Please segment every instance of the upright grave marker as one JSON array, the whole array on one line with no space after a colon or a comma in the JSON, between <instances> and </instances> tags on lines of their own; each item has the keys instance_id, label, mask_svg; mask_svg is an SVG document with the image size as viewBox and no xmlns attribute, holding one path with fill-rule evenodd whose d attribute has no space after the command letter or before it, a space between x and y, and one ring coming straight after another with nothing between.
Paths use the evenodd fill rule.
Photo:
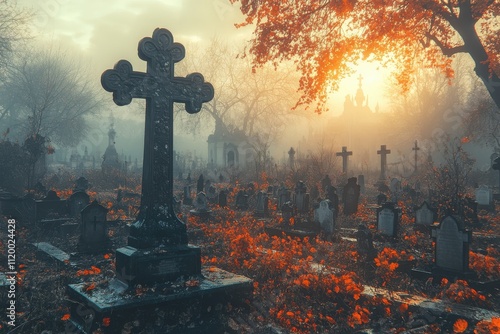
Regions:
<instances>
[{"instance_id":1,"label":"upright grave marker","mask_svg":"<svg viewBox=\"0 0 500 334\"><path fill-rule=\"evenodd\" d=\"M347 151L347 147L343 146L341 152L337 152L336 155L337 156L341 156L342 158L343 173L346 174L348 169L348 157L354 153L351 151Z\"/></svg>"},{"instance_id":2,"label":"upright grave marker","mask_svg":"<svg viewBox=\"0 0 500 334\"><path fill-rule=\"evenodd\" d=\"M380 180L385 180L386 178L387 157L388 156L386 155L391 153L391 150L386 149L386 145L381 145L380 151L379 149L376 153L381 155L381 169Z\"/></svg>"},{"instance_id":3,"label":"upright grave marker","mask_svg":"<svg viewBox=\"0 0 500 334\"><path fill-rule=\"evenodd\" d=\"M469 270L469 244L471 241L472 235L471 231L466 230L463 222L459 217L453 216L446 216L441 222L432 232L432 236L435 240L435 264L438 269L463 273Z\"/></svg>"},{"instance_id":4,"label":"upright grave marker","mask_svg":"<svg viewBox=\"0 0 500 334\"><path fill-rule=\"evenodd\" d=\"M185 54L185 49L181 44L173 42L173 35L167 29L156 29L151 37L143 38L139 43L138 52L141 59L147 61L147 73L133 71L131 63L122 59L115 65L114 69L105 71L101 78L102 87L113 94L113 101L120 106L129 104L133 98L146 98L146 109L142 188L140 211L136 221L130 228L128 246L118 249L116 253L116 271L125 282L132 283L124 276L134 276L134 281L151 280L176 279L180 275L200 274L200 249L187 244L186 224L178 219L173 208L173 102L184 103L187 113L196 113L200 111L203 103L212 100L214 93L211 83L205 83L202 75L196 72L185 77L174 77L174 64L182 60ZM170 249L171 259L152 259L140 250L158 247ZM181 254L182 266L175 258L176 253Z\"/></svg>"}]
</instances>

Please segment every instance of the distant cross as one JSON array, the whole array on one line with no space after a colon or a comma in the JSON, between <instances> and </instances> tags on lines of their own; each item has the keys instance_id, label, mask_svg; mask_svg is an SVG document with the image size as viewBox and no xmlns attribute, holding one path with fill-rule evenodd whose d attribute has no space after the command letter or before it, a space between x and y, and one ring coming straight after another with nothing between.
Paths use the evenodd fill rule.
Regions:
<instances>
[{"instance_id":1,"label":"distant cross","mask_svg":"<svg viewBox=\"0 0 500 334\"><path fill-rule=\"evenodd\" d=\"M336 153L336 156L341 156L342 158L343 164L342 162L343 169L343 173L346 174L348 169L348 156L352 155L354 153L351 151L347 151L347 147L342 147L342 151Z\"/></svg>"},{"instance_id":2,"label":"distant cross","mask_svg":"<svg viewBox=\"0 0 500 334\"><path fill-rule=\"evenodd\" d=\"M295 164L295 153L296 153L294 149L293 148L292 146L288 152L289 158L289 163L291 168L293 169Z\"/></svg>"},{"instance_id":3,"label":"distant cross","mask_svg":"<svg viewBox=\"0 0 500 334\"><path fill-rule=\"evenodd\" d=\"M113 100L118 106L128 105L134 97L146 99L146 107L142 188L140 211L136 222L131 226L128 245L137 248L145 248L170 245L187 244L186 225L174 214L173 203L173 102L184 103L187 113L196 113L200 111L203 102L208 102L213 98L214 90L212 84L204 82L202 74L194 73L184 77L174 77L174 64L182 60L186 54L183 45L173 42L173 37L169 30L157 28L151 37L144 38L139 42L138 49L139 57L147 62L147 73L133 71L131 63L122 59L111 70L107 70L102 74L101 82L104 89L113 93Z\"/></svg>"},{"instance_id":4,"label":"distant cross","mask_svg":"<svg viewBox=\"0 0 500 334\"><path fill-rule=\"evenodd\" d=\"M378 152L376 153L381 155L381 173L380 178L381 180L385 180L386 178L386 174L387 158L387 154L390 154L391 152L391 151L386 149L386 145L381 145L381 149L377 151Z\"/></svg>"},{"instance_id":5,"label":"distant cross","mask_svg":"<svg viewBox=\"0 0 500 334\"><path fill-rule=\"evenodd\" d=\"M414 147L411 149L416 152L415 153L414 160L415 158L415 163L414 168L416 174L417 171L417 165L418 153L417 153L420 148L419 149L417 140L415 140Z\"/></svg>"}]
</instances>

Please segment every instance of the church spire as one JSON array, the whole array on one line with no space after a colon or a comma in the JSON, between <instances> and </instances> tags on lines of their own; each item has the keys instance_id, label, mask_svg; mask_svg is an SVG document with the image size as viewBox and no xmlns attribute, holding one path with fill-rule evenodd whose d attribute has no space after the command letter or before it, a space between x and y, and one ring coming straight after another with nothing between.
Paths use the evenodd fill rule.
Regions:
<instances>
[{"instance_id":1,"label":"church spire","mask_svg":"<svg viewBox=\"0 0 500 334\"><path fill-rule=\"evenodd\" d=\"M365 98L362 88L362 82L363 78L360 73L358 79L359 83L358 85L358 89L355 98L357 108L358 107L362 107L364 102Z\"/></svg>"}]
</instances>

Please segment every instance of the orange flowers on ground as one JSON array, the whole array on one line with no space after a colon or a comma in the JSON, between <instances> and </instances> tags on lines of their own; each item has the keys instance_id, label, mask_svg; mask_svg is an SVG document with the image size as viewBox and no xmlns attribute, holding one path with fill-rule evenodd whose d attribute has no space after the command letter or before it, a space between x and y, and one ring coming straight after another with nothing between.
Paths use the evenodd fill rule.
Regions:
<instances>
[{"instance_id":1,"label":"orange flowers on ground","mask_svg":"<svg viewBox=\"0 0 500 334\"><path fill-rule=\"evenodd\" d=\"M454 332L457 333L462 333L466 330L468 326L468 322L466 320L462 319L457 319L454 324L453 327Z\"/></svg>"},{"instance_id":2,"label":"orange flowers on ground","mask_svg":"<svg viewBox=\"0 0 500 334\"><path fill-rule=\"evenodd\" d=\"M92 266L91 265L91 269L78 270L76 274L78 276L96 275L100 273L101 271L98 267Z\"/></svg>"},{"instance_id":3,"label":"orange flowers on ground","mask_svg":"<svg viewBox=\"0 0 500 334\"><path fill-rule=\"evenodd\" d=\"M62 321L66 321L70 319L70 314L64 314L61 318Z\"/></svg>"}]
</instances>

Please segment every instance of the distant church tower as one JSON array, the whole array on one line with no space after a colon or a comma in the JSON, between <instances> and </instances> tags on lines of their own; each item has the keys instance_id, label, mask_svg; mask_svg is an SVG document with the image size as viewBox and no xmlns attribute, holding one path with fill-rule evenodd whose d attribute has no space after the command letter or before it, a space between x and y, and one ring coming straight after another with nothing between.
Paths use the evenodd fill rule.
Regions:
<instances>
[{"instance_id":1,"label":"distant church tower","mask_svg":"<svg viewBox=\"0 0 500 334\"><path fill-rule=\"evenodd\" d=\"M117 152L115 146L115 140L116 132L114 129L114 123L112 122L109 129L108 134L108 146L103 156L102 171L106 173L111 172L114 170L121 170L121 163Z\"/></svg>"}]
</instances>

